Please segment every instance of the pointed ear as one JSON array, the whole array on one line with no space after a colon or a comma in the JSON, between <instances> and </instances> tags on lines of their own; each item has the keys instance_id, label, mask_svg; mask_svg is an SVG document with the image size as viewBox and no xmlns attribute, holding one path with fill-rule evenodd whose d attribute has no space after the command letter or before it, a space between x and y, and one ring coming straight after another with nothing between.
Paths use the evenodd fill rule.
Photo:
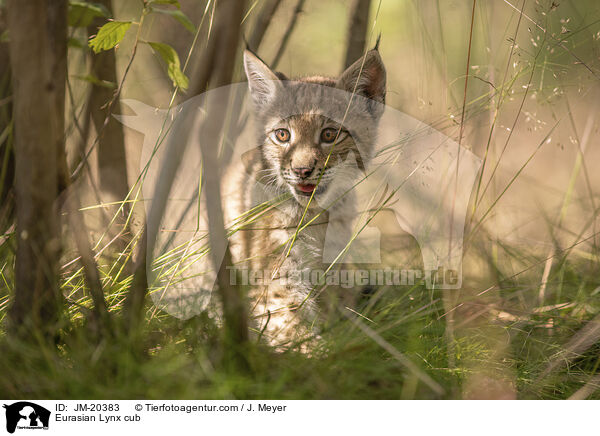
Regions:
<instances>
[{"instance_id":1,"label":"pointed ear","mask_svg":"<svg viewBox=\"0 0 600 436\"><path fill-rule=\"evenodd\" d=\"M385 103L386 73L384 65L379 53L376 49L372 49L365 54L364 58L360 58L343 72L337 83L337 87L352 93L356 89L356 94L363 96L381 103Z\"/></svg>"},{"instance_id":2,"label":"pointed ear","mask_svg":"<svg viewBox=\"0 0 600 436\"><path fill-rule=\"evenodd\" d=\"M250 51L247 48L244 52L244 67L248 82L250 93L255 104L260 107L272 101L280 84L278 75L270 69L266 64Z\"/></svg>"}]
</instances>

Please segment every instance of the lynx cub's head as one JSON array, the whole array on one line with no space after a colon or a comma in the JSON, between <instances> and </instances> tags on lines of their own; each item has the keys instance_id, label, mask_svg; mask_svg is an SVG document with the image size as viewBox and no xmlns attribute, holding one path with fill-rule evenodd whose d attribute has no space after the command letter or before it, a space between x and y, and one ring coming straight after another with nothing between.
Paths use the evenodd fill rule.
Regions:
<instances>
[{"instance_id":1,"label":"lynx cub's head","mask_svg":"<svg viewBox=\"0 0 600 436\"><path fill-rule=\"evenodd\" d=\"M378 121L382 115L385 96L386 72L378 51L374 49L353 64L337 78L310 77L289 81L283 74L274 72L254 54L247 50L244 54L244 65L254 106L254 119L258 129L261 157L269 179L267 183L281 192L291 192L297 202L305 206L312 194L315 201L311 205L327 206L346 193L363 173L356 168L363 170L372 157Z\"/></svg>"}]
</instances>

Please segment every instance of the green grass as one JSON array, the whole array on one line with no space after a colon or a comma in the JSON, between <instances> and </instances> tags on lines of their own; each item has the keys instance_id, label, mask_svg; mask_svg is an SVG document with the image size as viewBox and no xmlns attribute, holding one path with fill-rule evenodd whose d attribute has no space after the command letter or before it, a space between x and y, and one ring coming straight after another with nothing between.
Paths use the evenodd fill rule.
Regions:
<instances>
[{"instance_id":1,"label":"green grass","mask_svg":"<svg viewBox=\"0 0 600 436\"><path fill-rule=\"evenodd\" d=\"M347 319L338 320L326 326L309 354L293 349L279 353L265 345L253 342L246 352L249 367L242 371L224 363L220 328L211 320L200 316L187 321L178 320L161 312L144 326L140 334L131 336L116 328L111 337L98 336L80 313L80 307L90 305L89 297L68 305L69 317L65 319L55 348L49 348L40 342L16 342L5 335L0 338L0 371L0 391L8 398L195 398L216 399L239 398L329 399L459 398L472 388L473 377L485 375L515 388L519 398L568 398L598 371L600 361L598 344L586 350L568 365L539 380L550 360L564 345L600 308L596 294L600 281L588 268L563 263L548 283L551 304L575 304L534 314L519 312L519 295L527 290L526 278L517 286L506 286L499 293L518 320L477 319L457 328L454 346L454 366L450 368L445 337L446 321L442 300L444 291L431 291L421 286L379 289L360 311L364 323L440 385L446 393L439 395L419 380L417 374L406 367ZM114 296L109 294L111 314L116 318L120 315L121 287L116 284ZM469 317L469 309L456 315L457 323ZM465 305L481 299L464 298Z\"/></svg>"}]
</instances>

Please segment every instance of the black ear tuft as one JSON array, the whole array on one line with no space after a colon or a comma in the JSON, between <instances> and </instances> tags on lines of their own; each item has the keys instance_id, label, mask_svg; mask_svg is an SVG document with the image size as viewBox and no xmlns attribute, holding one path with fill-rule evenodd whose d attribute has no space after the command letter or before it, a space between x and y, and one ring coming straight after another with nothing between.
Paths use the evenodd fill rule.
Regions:
<instances>
[{"instance_id":1,"label":"black ear tuft","mask_svg":"<svg viewBox=\"0 0 600 436\"><path fill-rule=\"evenodd\" d=\"M379 51L379 47L381 39L382 34L380 32L379 34L374 47L373 50L378 51Z\"/></svg>"},{"instance_id":2,"label":"black ear tuft","mask_svg":"<svg viewBox=\"0 0 600 436\"><path fill-rule=\"evenodd\" d=\"M246 37L245 33L242 32L242 37L244 44L245 50L247 50L252 51L252 50Z\"/></svg>"},{"instance_id":3,"label":"black ear tuft","mask_svg":"<svg viewBox=\"0 0 600 436\"><path fill-rule=\"evenodd\" d=\"M289 80L285 74L281 72L275 72L275 73L279 80L280 80L284 81Z\"/></svg>"}]
</instances>

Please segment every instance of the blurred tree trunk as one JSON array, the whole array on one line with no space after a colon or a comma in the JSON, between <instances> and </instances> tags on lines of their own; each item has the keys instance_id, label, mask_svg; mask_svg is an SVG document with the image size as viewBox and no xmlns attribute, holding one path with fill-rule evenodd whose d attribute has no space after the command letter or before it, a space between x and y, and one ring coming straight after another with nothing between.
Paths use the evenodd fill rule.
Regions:
<instances>
[{"instance_id":1,"label":"blurred tree trunk","mask_svg":"<svg viewBox=\"0 0 600 436\"><path fill-rule=\"evenodd\" d=\"M206 47L199 58L187 94L192 97L211 89L231 84L237 59L241 33L240 24L242 20L246 2L242 0L221 0L216 5L214 24ZM231 255L227 246L222 262L215 250L211 250L212 262L217 274L218 290L223 309L224 327L224 350L229 362L243 366L246 362L245 349L248 339L248 322L244 289L240 286L231 286L228 267L232 265ZM221 246L227 239L224 222L220 191L219 145L208 141L201 141L201 148L203 164L203 190L206 194L206 201L210 206L207 210L208 214L209 242L211 247ZM146 229L142 238L141 245L136 264L133 283L128 293L125 304L125 325L134 335L142 314L143 304L147 291L145 255L153 251L153 242L157 229ZM200 138L219 138L223 130L228 108L222 101L230 99L219 92L219 102L209 93L206 105L211 108L200 129ZM156 206L162 197L156 195L151 215L155 208L164 210L164 206ZM174 179L162 182L170 185ZM174 177L177 164L170 176Z\"/></svg>"},{"instance_id":2,"label":"blurred tree trunk","mask_svg":"<svg viewBox=\"0 0 600 436\"><path fill-rule=\"evenodd\" d=\"M57 196L66 183L66 161L64 157L64 106L66 71L67 23L66 18L67 0L8 0L8 26L10 33L10 56L14 97L14 135L16 174L15 183L17 228L16 280L14 300L9 313L11 325L14 331L32 334L31 327L39 329L47 335L53 335L60 312L62 297L58 284L58 261L61 249Z\"/></svg>"},{"instance_id":3,"label":"blurred tree trunk","mask_svg":"<svg viewBox=\"0 0 600 436\"><path fill-rule=\"evenodd\" d=\"M216 88L230 84L233 76L233 72L236 61L240 37L240 27L245 7L245 0L224 0L217 5L217 38L220 42L217 57L214 63L214 69L210 83L212 87ZM214 266L218 273L218 282L225 323L226 346L233 346L236 359L244 359L243 348L248 339L248 324L245 295L242 287L231 284L227 268L232 265L231 253L227 246L222 264L214 262ZM201 144L204 166L204 174L207 189L206 194L207 204L214 206L208 212L209 238L212 247L218 241L227 238L225 229L220 192L220 180L221 174L218 162L218 147L203 140ZM200 132L202 138L220 138L219 132L223 129L223 122L226 118L225 105L215 104L216 110L211 110ZM212 161L217 165L211 165Z\"/></svg>"},{"instance_id":4,"label":"blurred tree trunk","mask_svg":"<svg viewBox=\"0 0 600 436\"><path fill-rule=\"evenodd\" d=\"M128 186L123 125L108 114L107 103L113 98L115 90L104 86L93 85L92 87L89 101L91 116L98 138L98 143L96 148L98 155L98 166L100 187L104 193L112 197L109 201L123 200L128 192ZM97 78L117 84L116 59L114 50L108 50L91 56L92 61L91 72ZM105 18L97 18L88 29L90 35L96 34L98 28L105 23ZM112 10L111 0L95 0L110 10ZM120 113L120 102L116 101L112 106L112 112Z\"/></svg>"},{"instance_id":5,"label":"blurred tree trunk","mask_svg":"<svg viewBox=\"0 0 600 436\"><path fill-rule=\"evenodd\" d=\"M0 6L0 80L2 81L2 85L4 85L3 81L6 74L10 73L10 67L9 63L10 61L7 42L2 39L7 31L7 12L5 7Z\"/></svg>"},{"instance_id":6,"label":"blurred tree trunk","mask_svg":"<svg viewBox=\"0 0 600 436\"><path fill-rule=\"evenodd\" d=\"M293 32L296 26L299 16L303 10L305 0L298 0L295 7L291 18L289 22L286 30L281 40L279 48L277 52L270 65L272 68L276 68L281 60L286 47Z\"/></svg>"},{"instance_id":7,"label":"blurred tree trunk","mask_svg":"<svg viewBox=\"0 0 600 436\"><path fill-rule=\"evenodd\" d=\"M0 234L5 233L13 222L14 208L14 194L13 190L14 172L14 153L12 145L12 136L11 132L12 116L12 91L11 84L9 48L8 43L0 40ZM0 37L5 34L7 27L6 9L0 7Z\"/></svg>"},{"instance_id":8,"label":"blurred tree trunk","mask_svg":"<svg viewBox=\"0 0 600 436\"><path fill-rule=\"evenodd\" d=\"M349 29L348 29L346 54L344 64L344 69L348 67L363 55L366 49L366 44L369 13L371 0L353 0L350 15Z\"/></svg>"},{"instance_id":9,"label":"blurred tree trunk","mask_svg":"<svg viewBox=\"0 0 600 436\"><path fill-rule=\"evenodd\" d=\"M211 40L202 58L205 63L200 69L200 74L189 91L189 95L196 95L209 88L216 88L230 84L232 79L237 57L240 38L240 27L246 2L242 0L223 0L217 3L214 31ZM234 361L243 364L245 359L244 348L248 338L248 332L246 302L243 287L230 284L228 266L232 265L231 255L227 246L222 263L218 255L212 250L214 268L218 272L217 276L218 288L223 309L225 336L225 349ZM227 239L224 222L220 191L220 180L221 174L218 162L219 148L216 144L201 140L201 147L203 163L203 181L207 204L212 206L208 209L209 245L214 248ZM227 105L209 101L207 105L214 108L209 113L201 128L200 136L204 138L219 138L226 118Z\"/></svg>"},{"instance_id":10,"label":"blurred tree trunk","mask_svg":"<svg viewBox=\"0 0 600 436\"><path fill-rule=\"evenodd\" d=\"M257 52L265 34L274 15L281 3L281 0L267 0L261 9L255 20L253 30L248 40L248 44L250 49Z\"/></svg>"}]
</instances>

